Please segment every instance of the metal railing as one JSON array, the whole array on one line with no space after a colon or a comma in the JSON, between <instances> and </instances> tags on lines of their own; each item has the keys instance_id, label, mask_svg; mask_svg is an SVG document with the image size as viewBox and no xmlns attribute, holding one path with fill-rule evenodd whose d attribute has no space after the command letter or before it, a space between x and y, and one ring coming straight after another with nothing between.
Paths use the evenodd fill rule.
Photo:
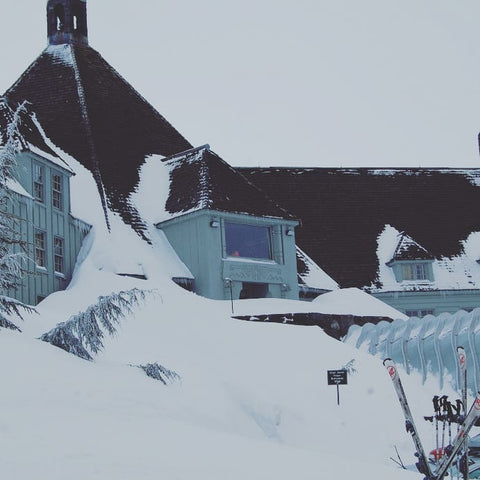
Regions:
<instances>
[{"instance_id":1,"label":"metal railing","mask_svg":"<svg viewBox=\"0 0 480 480\"><path fill-rule=\"evenodd\" d=\"M440 388L443 388L446 374L450 374L457 388L459 388L460 374L456 357L457 345L465 348L468 360L468 388L474 392L478 391L480 386L480 307L470 312L461 310L453 314L444 313L438 316L428 315L422 318L414 317L407 320L396 320L391 323L381 322L376 325L368 324L362 327L358 326L351 326L343 341L346 343L383 358L390 357L397 363L403 364L407 372L413 369L420 371L425 382L428 375L434 375L439 378Z\"/></svg>"}]
</instances>

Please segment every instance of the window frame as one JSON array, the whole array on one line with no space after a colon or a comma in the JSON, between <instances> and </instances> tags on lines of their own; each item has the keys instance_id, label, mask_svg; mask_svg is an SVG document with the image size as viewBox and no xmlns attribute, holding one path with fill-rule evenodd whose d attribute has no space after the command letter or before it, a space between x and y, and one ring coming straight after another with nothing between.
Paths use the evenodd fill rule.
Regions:
<instances>
[{"instance_id":1,"label":"window frame","mask_svg":"<svg viewBox=\"0 0 480 480\"><path fill-rule=\"evenodd\" d=\"M51 184L52 196L52 207L63 212L64 208L63 202L64 196L64 181L63 176L60 172L52 171L51 175L51 179L52 185ZM58 182L55 180L58 179Z\"/></svg>"},{"instance_id":2,"label":"window frame","mask_svg":"<svg viewBox=\"0 0 480 480\"><path fill-rule=\"evenodd\" d=\"M45 203L45 166L37 162L34 162L33 167L33 196L36 201L43 203Z\"/></svg>"},{"instance_id":3,"label":"window frame","mask_svg":"<svg viewBox=\"0 0 480 480\"><path fill-rule=\"evenodd\" d=\"M415 310L406 310L405 314L409 317L411 318L413 317L422 318L428 315L434 315L434 313L435 313L433 309L419 309Z\"/></svg>"},{"instance_id":4,"label":"window frame","mask_svg":"<svg viewBox=\"0 0 480 480\"><path fill-rule=\"evenodd\" d=\"M63 237L58 236L54 236L53 245L54 273L60 275L65 275L65 242ZM60 250L58 253L57 248L60 245ZM57 243L60 242L60 244Z\"/></svg>"},{"instance_id":5,"label":"window frame","mask_svg":"<svg viewBox=\"0 0 480 480\"><path fill-rule=\"evenodd\" d=\"M38 268L47 269L47 243L46 232L37 228L34 233L34 259L36 267ZM41 238L41 244L37 241Z\"/></svg>"},{"instance_id":6,"label":"window frame","mask_svg":"<svg viewBox=\"0 0 480 480\"><path fill-rule=\"evenodd\" d=\"M274 262L273 230L272 226L267 224L260 224L226 219L222 222L223 224L224 239L223 243L224 257L229 259L252 260ZM240 250L235 250L239 253L236 255L229 252L229 234L228 230L230 224L237 227L254 228L264 229L266 235L268 252L268 256L256 256L242 255Z\"/></svg>"},{"instance_id":7,"label":"window frame","mask_svg":"<svg viewBox=\"0 0 480 480\"><path fill-rule=\"evenodd\" d=\"M424 263L416 262L418 263L412 263L402 264L402 281L430 281L428 268L428 264Z\"/></svg>"}]
</instances>

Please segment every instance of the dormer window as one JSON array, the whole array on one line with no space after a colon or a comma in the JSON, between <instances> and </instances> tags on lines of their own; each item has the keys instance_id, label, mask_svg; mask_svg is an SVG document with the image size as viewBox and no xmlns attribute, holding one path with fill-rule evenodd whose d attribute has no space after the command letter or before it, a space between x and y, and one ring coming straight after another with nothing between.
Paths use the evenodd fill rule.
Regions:
<instances>
[{"instance_id":1,"label":"dormer window","mask_svg":"<svg viewBox=\"0 0 480 480\"><path fill-rule=\"evenodd\" d=\"M407 264L402 265L402 272L403 280L429 280L428 271L428 265L424 263L418 263L416 264Z\"/></svg>"},{"instance_id":2,"label":"dormer window","mask_svg":"<svg viewBox=\"0 0 480 480\"><path fill-rule=\"evenodd\" d=\"M398 235L398 242L391 259L385 264L392 268L395 278L398 283L405 282L434 282L433 268L432 265L435 258L428 251L403 232Z\"/></svg>"},{"instance_id":3,"label":"dormer window","mask_svg":"<svg viewBox=\"0 0 480 480\"><path fill-rule=\"evenodd\" d=\"M225 234L226 254L230 257L238 257L256 259L272 259L271 236L271 228L261 225L255 225L225 222Z\"/></svg>"}]
</instances>

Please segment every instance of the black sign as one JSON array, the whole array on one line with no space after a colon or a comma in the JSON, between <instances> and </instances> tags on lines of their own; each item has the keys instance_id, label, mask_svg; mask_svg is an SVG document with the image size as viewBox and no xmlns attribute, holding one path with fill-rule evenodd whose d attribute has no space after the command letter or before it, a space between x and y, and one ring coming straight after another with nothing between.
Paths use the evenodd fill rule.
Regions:
<instances>
[{"instance_id":1,"label":"black sign","mask_svg":"<svg viewBox=\"0 0 480 480\"><path fill-rule=\"evenodd\" d=\"M328 370L327 373L328 385L346 385L347 383L347 370L343 369L339 370Z\"/></svg>"}]
</instances>

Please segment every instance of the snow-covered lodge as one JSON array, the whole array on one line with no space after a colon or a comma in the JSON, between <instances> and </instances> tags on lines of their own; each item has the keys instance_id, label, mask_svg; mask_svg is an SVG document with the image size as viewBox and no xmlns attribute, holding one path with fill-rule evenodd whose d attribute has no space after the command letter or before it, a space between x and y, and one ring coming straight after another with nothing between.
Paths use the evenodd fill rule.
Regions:
<instances>
[{"instance_id":1,"label":"snow-covered lodge","mask_svg":"<svg viewBox=\"0 0 480 480\"><path fill-rule=\"evenodd\" d=\"M410 316L436 315L445 312L453 313L460 309L469 311L480 305L480 240L480 169L410 168L343 169L339 168L259 168L251 169L241 168L240 172L278 201L302 222L296 233L297 244L329 275L337 281L342 288L355 287L362 289Z\"/></svg>"},{"instance_id":2,"label":"snow-covered lodge","mask_svg":"<svg viewBox=\"0 0 480 480\"><path fill-rule=\"evenodd\" d=\"M20 112L19 130L15 138L18 152L16 156L16 178L11 180L8 185L12 195L11 201L7 204L8 212L13 216L16 228L21 234L25 246L25 250L17 245L17 252L25 255L27 261L24 267L27 272L16 290L4 292L29 305L35 305L48 295L56 291L65 289L70 281L83 240L91 226L71 214L70 179L74 172L46 143L37 125L29 115ZM0 145L5 144L7 140L5 136L8 124L13 121L13 112L5 102L0 102Z\"/></svg>"},{"instance_id":3,"label":"snow-covered lodge","mask_svg":"<svg viewBox=\"0 0 480 480\"><path fill-rule=\"evenodd\" d=\"M88 44L86 0L49 0L47 6L48 46L3 95L11 106L27 101L47 140L90 170L97 184L107 223L112 212L118 213L146 242L153 242L152 234L165 235L185 268L173 281L204 296L216 299L273 297L308 300L339 287L361 288L411 316L474 308L480 304L480 244L476 232L480 232L480 170L418 169L319 169L234 168L205 146L195 148ZM140 172L147 159L158 163L159 184L167 189L154 199L157 212L147 221L136 206L131 196L140 186ZM46 247L53 263L56 232L46 225L46 234L53 239ZM25 180L24 188L34 197L33 177ZM57 160L55 168L63 173L66 186L70 168L59 168ZM34 303L44 295L40 291L30 303ZM64 283L55 284L54 289L65 288ZM49 209L47 217L57 212Z\"/></svg>"}]
</instances>

